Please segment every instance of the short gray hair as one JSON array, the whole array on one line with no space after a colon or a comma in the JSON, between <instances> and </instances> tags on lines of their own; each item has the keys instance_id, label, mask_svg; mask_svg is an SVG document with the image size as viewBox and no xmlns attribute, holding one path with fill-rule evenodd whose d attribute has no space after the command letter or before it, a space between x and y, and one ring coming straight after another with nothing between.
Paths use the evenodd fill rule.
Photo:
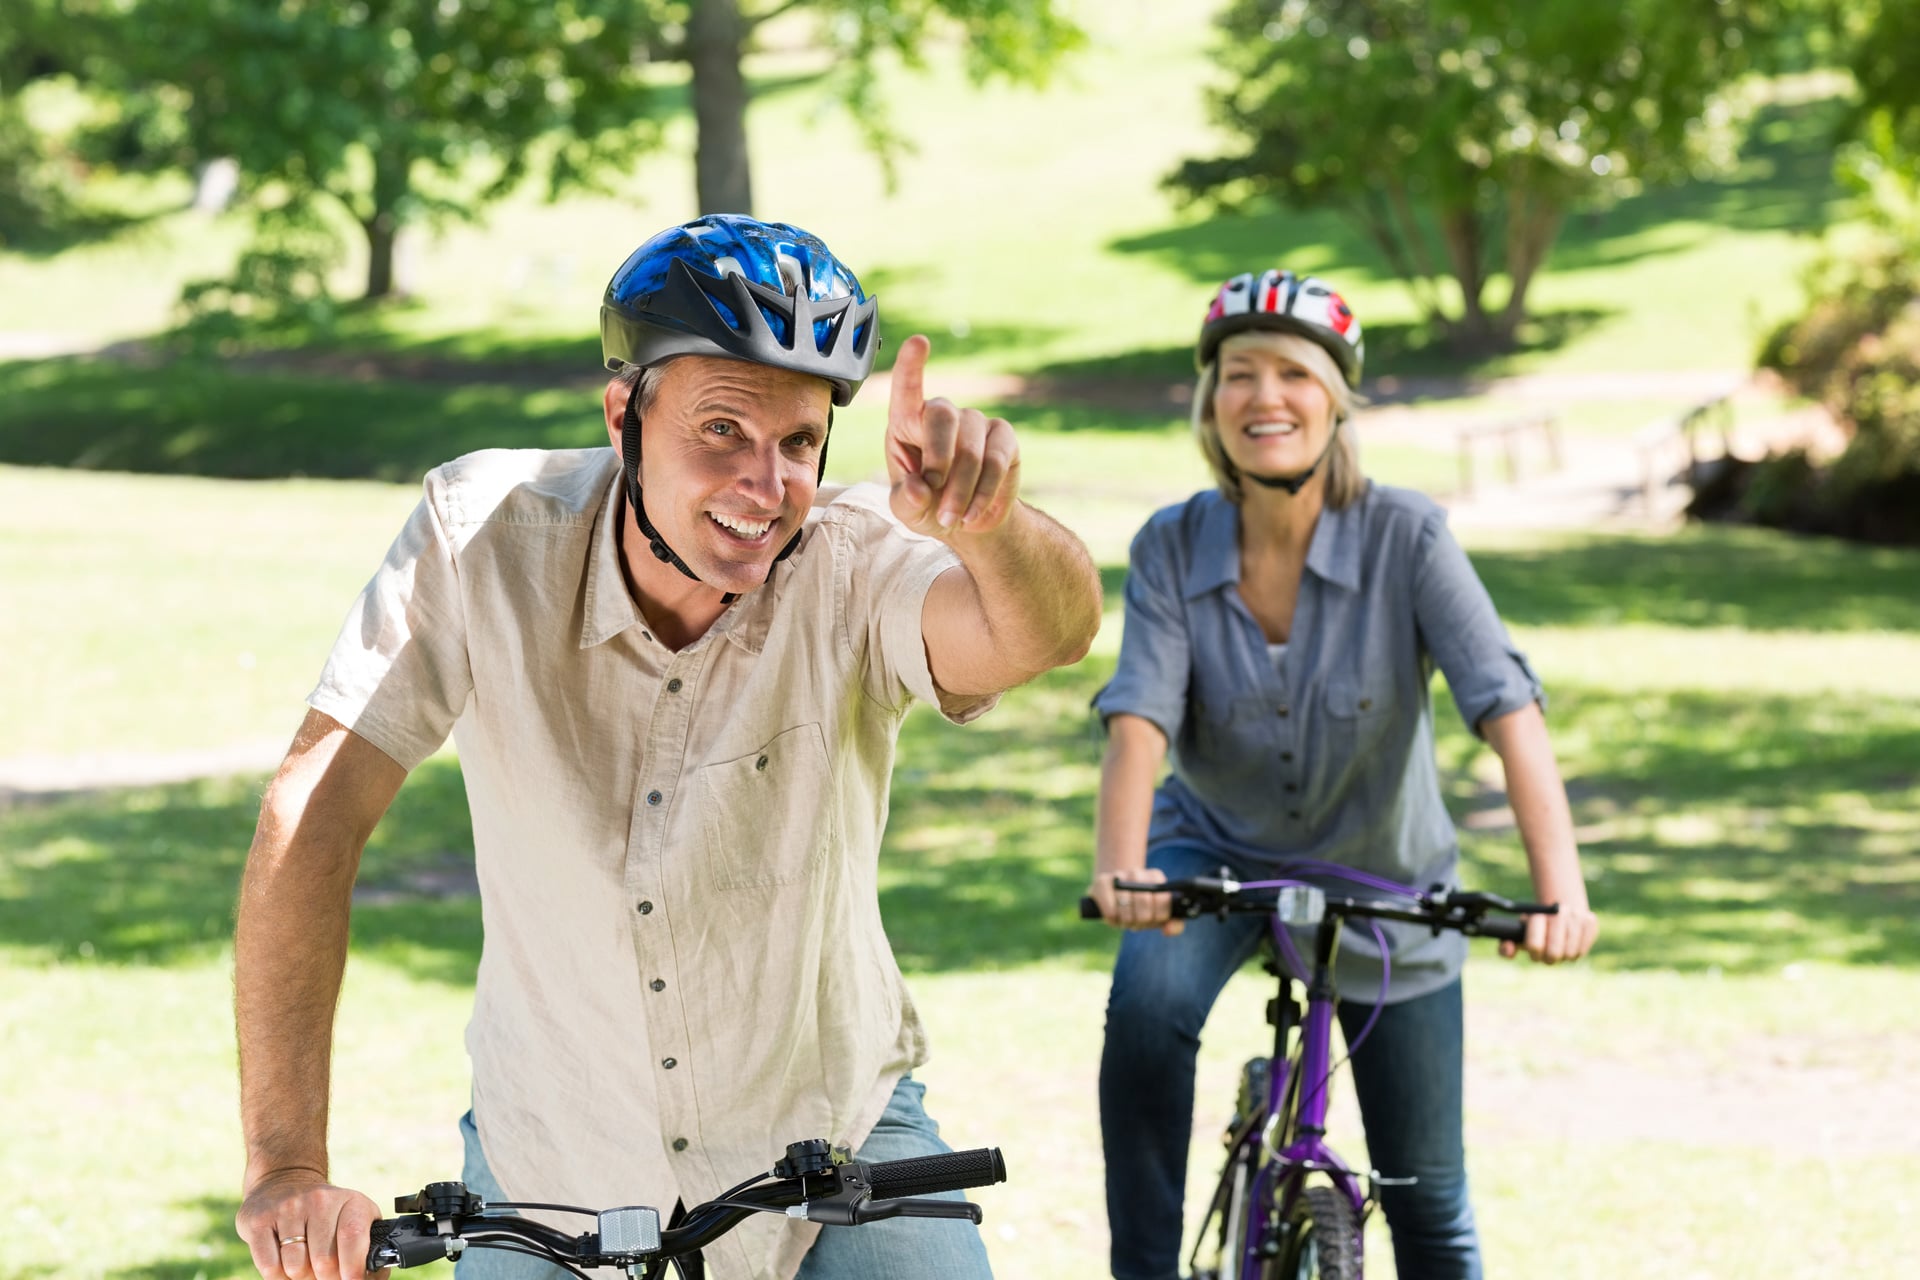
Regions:
<instances>
[{"instance_id":1,"label":"short gray hair","mask_svg":"<svg viewBox=\"0 0 1920 1280\"><path fill-rule=\"evenodd\" d=\"M663 373L662 367L658 365L648 366L626 363L616 372L616 380L626 386L637 388L637 402L634 407L638 415L644 415L653 405L657 397Z\"/></svg>"},{"instance_id":2,"label":"short gray hair","mask_svg":"<svg viewBox=\"0 0 1920 1280\"><path fill-rule=\"evenodd\" d=\"M1367 481L1360 467L1357 441L1349 423L1355 410L1366 402L1346 382L1331 354L1317 343L1297 334L1272 331L1252 331L1231 336L1226 340L1251 339L1312 372L1330 394L1335 435L1326 459L1325 502L1330 509L1341 510L1361 498ZM1193 391L1191 429L1221 493L1238 506L1245 495L1239 474L1227 456L1213 413L1213 398L1218 385L1220 353L1201 371Z\"/></svg>"}]
</instances>

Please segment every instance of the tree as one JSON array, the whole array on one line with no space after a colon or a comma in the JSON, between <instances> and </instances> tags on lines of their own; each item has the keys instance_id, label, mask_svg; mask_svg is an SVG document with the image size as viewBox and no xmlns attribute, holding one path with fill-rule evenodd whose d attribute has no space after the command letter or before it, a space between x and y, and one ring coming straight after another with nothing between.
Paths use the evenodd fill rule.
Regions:
<instances>
[{"instance_id":1,"label":"tree","mask_svg":"<svg viewBox=\"0 0 1920 1280\"><path fill-rule=\"evenodd\" d=\"M623 0L278 0L141 0L125 30L145 33L124 54L132 85L172 97L185 122L182 162L219 156L236 158L254 201L312 240L317 200L330 200L348 214L366 237L369 254L365 296L374 300L394 292L394 246L400 228L427 215L470 217L539 168L554 190L593 182L609 165L653 144L658 131L637 50L658 37L646 6Z\"/></svg>"},{"instance_id":2,"label":"tree","mask_svg":"<svg viewBox=\"0 0 1920 1280\"><path fill-rule=\"evenodd\" d=\"M1508 346L1526 315L1526 293L1575 205L1688 173L1699 164L1728 161L1732 112L1722 90L1750 61L1759 31L1745 0L1409 0L1231 0L1220 19L1220 59L1233 81L1209 94L1214 116L1241 145L1227 156L1188 160L1168 180L1187 197L1229 207L1263 194L1300 207L1336 207L1352 215L1411 289L1427 322L1465 349ZM1497 312L1488 303L1489 284L1504 271L1509 289ZM1459 289L1458 314L1450 314L1442 283L1449 276Z\"/></svg>"},{"instance_id":3,"label":"tree","mask_svg":"<svg viewBox=\"0 0 1920 1280\"><path fill-rule=\"evenodd\" d=\"M815 39L833 53L831 89L845 104L868 143L888 165L904 144L890 127L878 87L879 56L888 52L917 67L930 30L943 21L957 26L967 42L969 72L977 84L996 74L1018 82L1040 82L1059 57L1082 43L1085 35L1049 0L770 0L757 4L736 0L685 0L667 13L670 24L684 34L664 47L664 56L686 61L692 69L691 90L697 126L696 185L700 212L752 212L752 188L744 120L751 92L740 65L758 29L793 10L809 11L815 22Z\"/></svg>"}]
</instances>

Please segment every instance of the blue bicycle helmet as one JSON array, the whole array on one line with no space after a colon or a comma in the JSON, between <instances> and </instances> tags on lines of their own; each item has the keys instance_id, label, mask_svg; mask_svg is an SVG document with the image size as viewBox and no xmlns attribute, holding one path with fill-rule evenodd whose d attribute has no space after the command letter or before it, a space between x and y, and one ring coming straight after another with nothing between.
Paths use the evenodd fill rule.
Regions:
<instances>
[{"instance_id":1,"label":"blue bicycle helmet","mask_svg":"<svg viewBox=\"0 0 1920 1280\"><path fill-rule=\"evenodd\" d=\"M630 365L648 367L680 355L703 355L758 363L818 377L830 383L833 405L846 406L870 372L879 346L876 300L863 294L857 279L816 236L785 223L765 223L745 215L708 215L655 235L633 252L611 278L601 306L602 361L611 372ZM641 436L637 385L629 396L622 435L626 494L653 556L697 582L700 578L664 540L647 515L639 478ZM801 535L797 531L773 561L776 565L796 551ZM827 439L820 446L819 473L823 478L833 417L829 410Z\"/></svg>"},{"instance_id":2,"label":"blue bicycle helmet","mask_svg":"<svg viewBox=\"0 0 1920 1280\"><path fill-rule=\"evenodd\" d=\"M864 295L857 279L816 236L788 224L762 222L742 215L709 215L658 234L635 250L610 280L601 309L602 356L609 371L631 364L646 367L678 355L695 354L737 359L818 376L832 384L834 404L846 406L872 369L879 344L876 300Z\"/></svg>"}]
</instances>

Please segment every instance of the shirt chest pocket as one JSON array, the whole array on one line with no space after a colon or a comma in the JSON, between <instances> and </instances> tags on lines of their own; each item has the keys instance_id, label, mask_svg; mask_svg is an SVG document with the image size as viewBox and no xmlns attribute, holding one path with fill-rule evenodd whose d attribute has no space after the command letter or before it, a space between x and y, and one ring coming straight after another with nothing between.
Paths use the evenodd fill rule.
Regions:
<instances>
[{"instance_id":1,"label":"shirt chest pocket","mask_svg":"<svg viewBox=\"0 0 1920 1280\"><path fill-rule=\"evenodd\" d=\"M785 884L807 879L819 869L837 839L833 783L820 724L810 723L784 730L750 753L704 766L699 772L699 797L709 868L717 889L736 889Z\"/></svg>"},{"instance_id":2,"label":"shirt chest pocket","mask_svg":"<svg viewBox=\"0 0 1920 1280\"><path fill-rule=\"evenodd\" d=\"M1203 755L1218 766L1228 762L1251 761L1274 749L1277 729L1276 708L1264 697L1242 696L1216 701L1195 701L1189 710L1195 724L1195 738Z\"/></svg>"},{"instance_id":3,"label":"shirt chest pocket","mask_svg":"<svg viewBox=\"0 0 1920 1280\"><path fill-rule=\"evenodd\" d=\"M1348 756L1370 751L1380 746L1388 734L1393 722L1391 688L1383 682L1371 684L1363 680L1335 680L1327 686L1325 700L1329 737L1337 753Z\"/></svg>"}]
</instances>

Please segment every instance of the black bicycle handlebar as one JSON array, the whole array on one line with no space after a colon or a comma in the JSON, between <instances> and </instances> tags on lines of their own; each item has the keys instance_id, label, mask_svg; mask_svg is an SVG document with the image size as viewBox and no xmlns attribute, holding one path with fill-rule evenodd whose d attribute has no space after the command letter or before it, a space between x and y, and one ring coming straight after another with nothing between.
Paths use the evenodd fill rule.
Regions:
<instances>
[{"instance_id":1,"label":"black bicycle handlebar","mask_svg":"<svg viewBox=\"0 0 1920 1280\"><path fill-rule=\"evenodd\" d=\"M366 1269L405 1268L460 1255L467 1247L499 1247L537 1253L569 1269L610 1265L643 1268L635 1275L659 1276L669 1261L688 1259L755 1211L772 1211L826 1225L847 1226L899 1217L982 1220L981 1207L970 1202L916 1197L1005 1182L1005 1161L996 1147L881 1162L861 1162L818 1140L794 1144L773 1172L722 1197L693 1207L671 1227L661 1231L658 1211L640 1206L602 1212L558 1206L537 1206L584 1214L597 1220L600 1230L575 1236L523 1217L491 1212L460 1183L435 1183L416 1195L396 1198L395 1206L404 1216L376 1221L372 1228Z\"/></svg>"},{"instance_id":2,"label":"black bicycle handlebar","mask_svg":"<svg viewBox=\"0 0 1920 1280\"><path fill-rule=\"evenodd\" d=\"M1414 906L1401 906L1392 902L1325 896L1324 914L1345 918L1393 919L1508 942L1525 943L1528 915L1558 913L1558 904L1518 902L1487 892L1450 891L1438 886L1429 892L1413 894ZM1123 892L1162 893L1170 896L1170 917L1183 920L1211 914L1273 914L1278 906L1280 889L1249 889L1225 878L1198 877L1160 882L1115 881L1115 889ZM1080 918L1090 920L1105 919L1097 902L1089 895L1079 901ZM1499 912L1504 918L1487 918L1490 912Z\"/></svg>"},{"instance_id":3,"label":"black bicycle handlebar","mask_svg":"<svg viewBox=\"0 0 1920 1280\"><path fill-rule=\"evenodd\" d=\"M967 1151L944 1153L868 1165L867 1176L873 1199L883 1200L992 1185L1006 1180L1005 1164L998 1148L986 1148Z\"/></svg>"}]
</instances>

